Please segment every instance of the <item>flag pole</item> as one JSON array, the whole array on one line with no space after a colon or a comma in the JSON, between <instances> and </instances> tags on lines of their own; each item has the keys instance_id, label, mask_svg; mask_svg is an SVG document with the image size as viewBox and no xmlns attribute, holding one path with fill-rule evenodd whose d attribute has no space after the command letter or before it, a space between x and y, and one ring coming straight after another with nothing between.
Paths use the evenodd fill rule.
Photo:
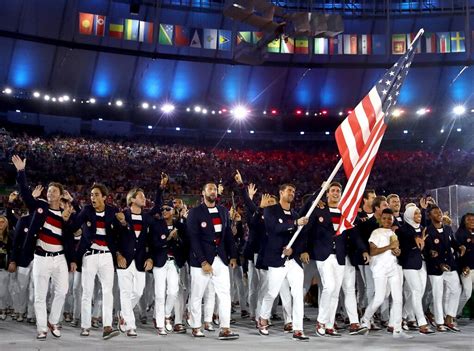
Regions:
<instances>
[{"instance_id":1,"label":"flag pole","mask_svg":"<svg viewBox=\"0 0 474 351\"><path fill-rule=\"evenodd\" d=\"M328 189L335 176L341 167L343 163L342 158L340 158L337 164L332 172L324 183L318 195L314 201L313 202L310 208L306 214L305 217L310 217L313 212L324 194ZM304 226L298 226L297 230L286 247L291 249L291 247L299 235L302 230ZM284 258L284 255L282 254L281 258Z\"/></svg>"}]
</instances>

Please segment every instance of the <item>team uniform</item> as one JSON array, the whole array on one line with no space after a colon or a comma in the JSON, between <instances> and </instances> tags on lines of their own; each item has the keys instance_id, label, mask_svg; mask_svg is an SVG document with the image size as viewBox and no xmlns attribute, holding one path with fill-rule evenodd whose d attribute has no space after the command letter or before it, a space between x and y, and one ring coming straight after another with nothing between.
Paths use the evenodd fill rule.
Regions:
<instances>
[{"instance_id":1,"label":"team uniform","mask_svg":"<svg viewBox=\"0 0 474 351\"><path fill-rule=\"evenodd\" d=\"M457 315L461 315L463 309L467 301L471 298L474 282L474 233L466 228L459 228L455 235L456 240L460 246L462 245L466 247L466 251L464 255L459 258L458 265L461 272L462 293L461 293L459 306ZM466 269L469 269L469 273L465 276L462 272Z\"/></svg>"}]
</instances>

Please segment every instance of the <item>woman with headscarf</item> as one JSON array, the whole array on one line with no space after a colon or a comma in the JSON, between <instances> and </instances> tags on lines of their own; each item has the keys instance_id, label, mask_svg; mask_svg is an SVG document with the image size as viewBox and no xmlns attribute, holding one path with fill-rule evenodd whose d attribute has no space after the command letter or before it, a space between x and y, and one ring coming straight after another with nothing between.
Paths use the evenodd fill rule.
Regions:
<instances>
[{"instance_id":1,"label":"woman with headscarf","mask_svg":"<svg viewBox=\"0 0 474 351\"><path fill-rule=\"evenodd\" d=\"M405 302L404 310L408 312L412 311L418 324L420 333L425 334L431 333L424 314L422 302L423 295L425 291L427 279L427 275L426 266L422 254L424 243L422 228L420 224L422 219L422 215L420 209L414 205L406 208L404 215L404 224L396 232L399 242L401 252L399 258L399 263L402 267L405 280L409 288L409 292ZM413 323L414 321L408 321Z\"/></svg>"}]
</instances>

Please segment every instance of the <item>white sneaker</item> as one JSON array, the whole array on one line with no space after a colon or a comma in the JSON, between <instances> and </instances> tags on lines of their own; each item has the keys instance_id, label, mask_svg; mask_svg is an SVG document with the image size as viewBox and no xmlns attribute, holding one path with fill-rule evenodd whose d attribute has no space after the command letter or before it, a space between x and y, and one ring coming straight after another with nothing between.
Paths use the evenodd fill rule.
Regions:
<instances>
[{"instance_id":1,"label":"white sneaker","mask_svg":"<svg viewBox=\"0 0 474 351\"><path fill-rule=\"evenodd\" d=\"M393 334L393 338L399 339L411 339L414 337L410 335L409 335L403 331L394 331Z\"/></svg>"}]
</instances>

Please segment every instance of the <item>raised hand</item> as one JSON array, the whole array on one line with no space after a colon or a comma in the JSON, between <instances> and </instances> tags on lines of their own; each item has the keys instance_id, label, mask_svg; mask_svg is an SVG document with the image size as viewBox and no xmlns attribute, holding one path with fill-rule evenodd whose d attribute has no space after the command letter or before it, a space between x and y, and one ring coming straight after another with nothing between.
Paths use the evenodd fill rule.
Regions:
<instances>
[{"instance_id":1,"label":"raised hand","mask_svg":"<svg viewBox=\"0 0 474 351\"><path fill-rule=\"evenodd\" d=\"M14 155L12 158L12 161L14 165L17 170L17 171L21 171L25 169L26 165L26 158L22 160L18 155Z\"/></svg>"},{"instance_id":2,"label":"raised hand","mask_svg":"<svg viewBox=\"0 0 474 351\"><path fill-rule=\"evenodd\" d=\"M161 175L160 188L164 189L167 185L169 180L169 176L166 173L162 172Z\"/></svg>"},{"instance_id":3,"label":"raised hand","mask_svg":"<svg viewBox=\"0 0 474 351\"><path fill-rule=\"evenodd\" d=\"M18 195L18 191L13 191L9 196L8 202L11 203L13 203L16 199L17 201Z\"/></svg>"},{"instance_id":4,"label":"raised hand","mask_svg":"<svg viewBox=\"0 0 474 351\"><path fill-rule=\"evenodd\" d=\"M33 189L32 195L34 198L38 198L41 194L43 192L44 188L42 185L37 185L34 190Z\"/></svg>"},{"instance_id":5,"label":"raised hand","mask_svg":"<svg viewBox=\"0 0 474 351\"><path fill-rule=\"evenodd\" d=\"M73 200L73 198L70 193L66 190L64 190L62 198L67 201L70 202L74 201Z\"/></svg>"},{"instance_id":6,"label":"raised hand","mask_svg":"<svg viewBox=\"0 0 474 351\"><path fill-rule=\"evenodd\" d=\"M222 195L224 191L224 187L222 183L219 183L218 186L218 190L217 192L220 197Z\"/></svg>"},{"instance_id":7,"label":"raised hand","mask_svg":"<svg viewBox=\"0 0 474 351\"><path fill-rule=\"evenodd\" d=\"M299 226L303 226L307 224L309 220L309 218L307 217L302 217L297 220L297 225Z\"/></svg>"},{"instance_id":8,"label":"raised hand","mask_svg":"<svg viewBox=\"0 0 474 351\"><path fill-rule=\"evenodd\" d=\"M235 174L234 178L238 185L239 183L239 185L243 184L243 180L241 175L239 171L240 170L236 170L236 174Z\"/></svg>"},{"instance_id":9,"label":"raised hand","mask_svg":"<svg viewBox=\"0 0 474 351\"><path fill-rule=\"evenodd\" d=\"M254 196L257 192L258 188L257 190L255 184L251 183L250 183L247 188L248 192L249 198L252 200Z\"/></svg>"},{"instance_id":10,"label":"raised hand","mask_svg":"<svg viewBox=\"0 0 474 351\"><path fill-rule=\"evenodd\" d=\"M428 204L426 198L422 197L420 200L420 206L422 209L426 209L428 206Z\"/></svg>"}]
</instances>

